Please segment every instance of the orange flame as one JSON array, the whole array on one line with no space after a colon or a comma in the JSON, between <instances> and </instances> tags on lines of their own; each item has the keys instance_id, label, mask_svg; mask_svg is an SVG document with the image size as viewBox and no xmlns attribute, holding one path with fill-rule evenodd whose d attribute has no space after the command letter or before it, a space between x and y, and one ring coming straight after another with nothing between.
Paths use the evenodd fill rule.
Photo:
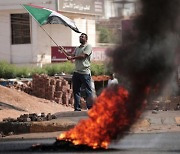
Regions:
<instances>
[{"instance_id":1,"label":"orange flame","mask_svg":"<svg viewBox=\"0 0 180 154\"><path fill-rule=\"evenodd\" d=\"M58 140L64 140L73 142L76 145L82 144L87 145L95 149L98 148L108 148L108 146L112 139L115 138L120 131L124 131L131 124L131 120L128 116L128 111L126 106L126 102L128 98L128 91L121 87L117 87L117 90L113 90L112 88L105 89L101 94L96 100L94 104L92 109L88 111L89 119L80 121L78 125L77 125L72 129L68 131L61 134L60 135L57 139Z\"/></svg>"}]
</instances>

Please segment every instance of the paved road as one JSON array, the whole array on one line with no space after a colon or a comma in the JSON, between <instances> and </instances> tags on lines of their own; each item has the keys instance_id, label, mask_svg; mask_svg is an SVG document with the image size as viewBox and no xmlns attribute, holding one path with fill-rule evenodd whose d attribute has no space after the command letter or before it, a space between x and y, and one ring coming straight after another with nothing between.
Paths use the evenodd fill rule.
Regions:
<instances>
[{"instance_id":1,"label":"paved road","mask_svg":"<svg viewBox=\"0 0 180 154\"><path fill-rule=\"evenodd\" d=\"M135 134L131 134L122 139L121 140L111 144L108 150L102 150L98 151L90 150L85 150L83 151L78 149L71 151L71 147L70 146L66 149L61 147L59 150L59 148L55 150L52 145L55 141L55 138L32 139L11 139L2 141L1 139L0 144L0 153L74 153L110 153L131 154L129 153L138 154L163 154L161 153L173 154L180 153L180 134L177 132L173 132L169 133L161 133ZM41 144L43 148L42 147L40 152L39 149L32 152L30 149L34 144Z\"/></svg>"}]
</instances>

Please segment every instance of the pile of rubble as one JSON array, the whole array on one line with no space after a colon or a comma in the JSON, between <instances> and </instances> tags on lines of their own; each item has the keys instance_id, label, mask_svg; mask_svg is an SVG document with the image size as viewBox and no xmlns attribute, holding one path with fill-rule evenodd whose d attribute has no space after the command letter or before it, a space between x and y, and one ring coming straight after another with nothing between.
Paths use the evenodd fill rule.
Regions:
<instances>
[{"instance_id":1,"label":"pile of rubble","mask_svg":"<svg viewBox=\"0 0 180 154\"><path fill-rule=\"evenodd\" d=\"M21 115L18 117L16 118L18 119L10 118L5 118L4 117L3 122L24 122L39 121L47 121L58 118L54 115L51 115L51 113L48 113L47 115L44 113L39 114L39 115L35 113L32 114L25 114Z\"/></svg>"},{"instance_id":2,"label":"pile of rubble","mask_svg":"<svg viewBox=\"0 0 180 154\"><path fill-rule=\"evenodd\" d=\"M164 98L166 97L160 97L159 99L155 100L151 103L149 104L148 109L160 111L159 110L165 111L172 110L180 110L180 96L175 96L177 97Z\"/></svg>"},{"instance_id":3,"label":"pile of rubble","mask_svg":"<svg viewBox=\"0 0 180 154\"><path fill-rule=\"evenodd\" d=\"M16 90L23 91L31 95L32 93L32 82L30 81L24 82L16 81L12 84L7 85L7 87L11 88L15 88Z\"/></svg>"}]
</instances>

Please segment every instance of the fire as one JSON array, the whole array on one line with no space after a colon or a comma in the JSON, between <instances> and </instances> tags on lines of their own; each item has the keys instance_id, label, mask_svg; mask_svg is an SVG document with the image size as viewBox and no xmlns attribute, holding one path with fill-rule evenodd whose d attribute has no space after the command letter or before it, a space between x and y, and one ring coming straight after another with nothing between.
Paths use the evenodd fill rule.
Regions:
<instances>
[{"instance_id":1,"label":"fire","mask_svg":"<svg viewBox=\"0 0 180 154\"><path fill-rule=\"evenodd\" d=\"M85 120L80 121L78 125L77 125L72 129L68 131L61 134L57 139L58 140L62 140L71 141L73 144L78 145L82 144L87 145L95 149L100 148L108 148L108 146L112 139L115 139L119 133L125 131L131 124L131 119L129 116L129 112L126 106L126 103L128 99L128 91L121 87L117 86L117 87L105 89L101 94L96 100L92 109L88 111L89 118ZM139 114L140 113L135 114L138 116Z\"/></svg>"}]
</instances>

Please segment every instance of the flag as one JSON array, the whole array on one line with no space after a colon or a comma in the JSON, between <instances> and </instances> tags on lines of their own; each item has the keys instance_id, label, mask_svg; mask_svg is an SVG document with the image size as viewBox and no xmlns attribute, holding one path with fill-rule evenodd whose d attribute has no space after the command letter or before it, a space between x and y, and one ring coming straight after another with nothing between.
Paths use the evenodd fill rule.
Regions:
<instances>
[{"instance_id":1,"label":"flag","mask_svg":"<svg viewBox=\"0 0 180 154\"><path fill-rule=\"evenodd\" d=\"M64 16L61 14L57 12L50 9L38 6L32 5L24 5L26 4L22 5L29 13L29 14L33 16L33 17L41 26L47 24L62 24L69 27L73 30L78 33L81 33L76 26L73 20L69 19L68 17Z\"/></svg>"}]
</instances>

